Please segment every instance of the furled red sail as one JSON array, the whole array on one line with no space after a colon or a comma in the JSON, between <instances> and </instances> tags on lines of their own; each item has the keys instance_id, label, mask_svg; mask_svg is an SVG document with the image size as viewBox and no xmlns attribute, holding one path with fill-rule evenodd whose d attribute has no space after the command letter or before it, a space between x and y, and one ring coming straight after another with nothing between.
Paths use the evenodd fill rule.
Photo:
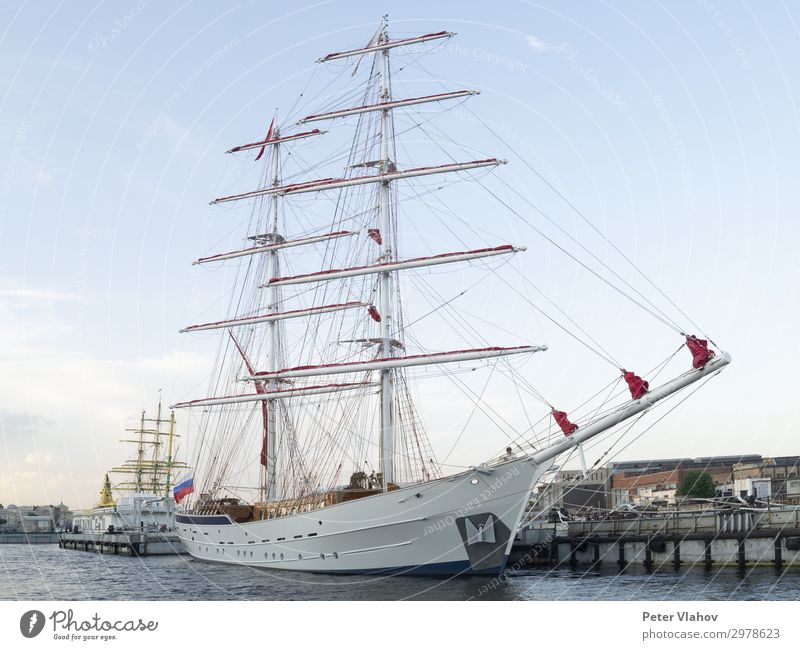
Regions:
<instances>
[{"instance_id":1,"label":"furled red sail","mask_svg":"<svg viewBox=\"0 0 800 650\"><path fill-rule=\"evenodd\" d=\"M708 349L708 340L699 339L694 335L686 335L686 344L692 355L692 365L695 370L703 367L707 364L709 360L716 355L713 351Z\"/></svg>"},{"instance_id":2,"label":"furled red sail","mask_svg":"<svg viewBox=\"0 0 800 650\"><path fill-rule=\"evenodd\" d=\"M275 119L273 118L269 126L267 134L265 138L264 143L269 142L272 136L273 128ZM262 146L255 160L256 161L260 160L264 153L266 148L266 144Z\"/></svg>"},{"instance_id":3,"label":"furled red sail","mask_svg":"<svg viewBox=\"0 0 800 650\"><path fill-rule=\"evenodd\" d=\"M567 416L566 412L565 412L554 409L552 411L552 415L556 422L560 427L565 435L568 436L578 429L578 426L570 421Z\"/></svg>"},{"instance_id":4,"label":"furled red sail","mask_svg":"<svg viewBox=\"0 0 800 650\"><path fill-rule=\"evenodd\" d=\"M623 377L628 385L631 395L634 400L640 398L648 392L649 386L648 382L632 372L623 369Z\"/></svg>"},{"instance_id":5,"label":"furled red sail","mask_svg":"<svg viewBox=\"0 0 800 650\"><path fill-rule=\"evenodd\" d=\"M368 308L368 312L370 316L373 320L377 322L381 322L381 316L379 312L375 306L373 305Z\"/></svg>"},{"instance_id":6,"label":"furled red sail","mask_svg":"<svg viewBox=\"0 0 800 650\"><path fill-rule=\"evenodd\" d=\"M261 401L262 424L263 426L262 445L260 455L260 464L266 468L268 464L268 443L269 429L268 406L266 401ZM229 331L229 335L236 347L249 373L253 373L254 369L243 349L236 338L233 333ZM266 390L260 382L255 382L254 387L257 394L265 394Z\"/></svg>"},{"instance_id":7,"label":"furled red sail","mask_svg":"<svg viewBox=\"0 0 800 650\"><path fill-rule=\"evenodd\" d=\"M382 245L382 239L381 234L379 229L375 228L372 228L367 231L369 237L375 241L378 245Z\"/></svg>"}]
</instances>

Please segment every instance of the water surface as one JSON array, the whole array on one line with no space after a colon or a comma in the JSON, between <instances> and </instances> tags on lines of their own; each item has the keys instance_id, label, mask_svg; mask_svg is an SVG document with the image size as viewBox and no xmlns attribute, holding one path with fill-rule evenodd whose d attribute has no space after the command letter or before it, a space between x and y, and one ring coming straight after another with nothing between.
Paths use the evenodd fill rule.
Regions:
<instances>
[{"instance_id":1,"label":"water surface","mask_svg":"<svg viewBox=\"0 0 800 650\"><path fill-rule=\"evenodd\" d=\"M441 600L743 600L800 600L800 567L778 572L767 567L742 571L734 568L715 569L706 573L702 568L666 569L649 574L642 569L630 567L622 573L612 566L598 570L559 568L542 568L514 571L503 577L450 578L318 575L230 566L195 561L188 556L165 556L141 558L107 555L61 549L48 545L0 545L0 600L391 600L408 599Z\"/></svg>"}]
</instances>

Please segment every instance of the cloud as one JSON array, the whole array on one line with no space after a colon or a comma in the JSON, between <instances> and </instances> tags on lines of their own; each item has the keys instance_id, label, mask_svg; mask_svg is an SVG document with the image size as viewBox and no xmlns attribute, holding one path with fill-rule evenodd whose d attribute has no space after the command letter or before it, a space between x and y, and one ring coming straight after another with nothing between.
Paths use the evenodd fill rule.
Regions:
<instances>
[{"instance_id":1,"label":"cloud","mask_svg":"<svg viewBox=\"0 0 800 650\"><path fill-rule=\"evenodd\" d=\"M51 427L57 423L43 416L32 413L15 412L4 409L0 409L0 433L7 439L11 439L25 436L26 437L35 432L42 429Z\"/></svg>"},{"instance_id":2,"label":"cloud","mask_svg":"<svg viewBox=\"0 0 800 650\"><path fill-rule=\"evenodd\" d=\"M92 502L104 473L124 460L130 450L120 442L125 428L135 426L139 408L155 408L158 387L165 386L164 401L168 403L188 394L213 364L213 359L194 353L174 351L158 356L129 359L102 359L43 349L39 356L28 359L4 359L0 364L0 393L9 408L0 410L0 502L37 503L57 502L62 499L71 506L80 507ZM43 389L41 374L31 371L31 366L47 368L48 374L58 378L58 390ZM180 435L187 437L191 416L180 413L178 427ZM32 396L36 396L36 409L49 417L24 412Z\"/></svg>"},{"instance_id":3,"label":"cloud","mask_svg":"<svg viewBox=\"0 0 800 650\"><path fill-rule=\"evenodd\" d=\"M536 51L541 52L548 51L554 47L544 41L532 35L527 35L526 38L528 46Z\"/></svg>"},{"instance_id":4,"label":"cloud","mask_svg":"<svg viewBox=\"0 0 800 650\"><path fill-rule=\"evenodd\" d=\"M41 454L28 453L24 460L25 464L30 465L34 465L40 468L50 468L53 464L53 457L51 453Z\"/></svg>"},{"instance_id":5,"label":"cloud","mask_svg":"<svg viewBox=\"0 0 800 650\"><path fill-rule=\"evenodd\" d=\"M143 407L154 408L157 388L164 386L166 404L188 394L213 365L213 358L190 352L171 351L152 356L101 356L94 345L87 355L69 322L73 295L53 287L32 285L13 279L0 280L0 335L5 343L0 367L0 502L37 503L65 502L76 507L93 502L103 473L126 458L128 449L119 442L125 428L135 425L133 415ZM190 420L187 416L180 418L180 434L186 436Z\"/></svg>"},{"instance_id":6,"label":"cloud","mask_svg":"<svg viewBox=\"0 0 800 650\"><path fill-rule=\"evenodd\" d=\"M16 280L11 281L4 281L0 286L0 299L27 301L38 301L73 300L78 297L76 294L26 286L23 282Z\"/></svg>"}]
</instances>

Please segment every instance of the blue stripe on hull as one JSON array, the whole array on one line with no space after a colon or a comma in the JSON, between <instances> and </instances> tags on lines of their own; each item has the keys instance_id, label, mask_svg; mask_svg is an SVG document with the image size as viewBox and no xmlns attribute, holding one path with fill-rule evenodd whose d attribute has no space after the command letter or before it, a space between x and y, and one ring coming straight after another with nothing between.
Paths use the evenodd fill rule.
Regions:
<instances>
[{"instance_id":1,"label":"blue stripe on hull","mask_svg":"<svg viewBox=\"0 0 800 650\"><path fill-rule=\"evenodd\" d=\"M405 575L414 576L457 576L498 575L504 571L509 557L505 556L501 565L487 569L477 570L473 569L469 561L465 560L461 561L445 562L413 566L382 568L384 569L366 569L311 571L315 573L325 573L343 575L390 575L401 576Z\"/></svg>"},{"instance_id":2,"label":"blue stripe on hull","mask_svg":"<svg viewBox=\"0 0 800 650\"><path fill-rule=\"evenodd\" d=\"M177 523L183 523L195 525L214 525L218 526L225 525L229 525L234 524L227 515L194 515L176 514L175 517Z\"/></svg>"}]
</instances>

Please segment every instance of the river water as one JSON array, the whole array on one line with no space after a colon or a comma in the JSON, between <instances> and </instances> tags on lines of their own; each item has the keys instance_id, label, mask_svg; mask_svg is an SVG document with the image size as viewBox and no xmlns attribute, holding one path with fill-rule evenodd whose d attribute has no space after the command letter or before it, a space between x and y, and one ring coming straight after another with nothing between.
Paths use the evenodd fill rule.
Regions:
<instances>
[{"instance_id":1,"label":"river water","mask_svg":"<svg viewBox=\"0 0 800 650\"><path fill-rule=\"evenodd\" d=\"M650 574L641 569L631 568L621 572L611 567L598 570L541 568L512 572L503 577L455 578L332 576L225 566L193 560L188 556L168 556L137 558L59 549L56 545L0 545L0 600L391 600L409 599L440 600L800 600L800 567L780 572L767 568L751 569L741 572L734 568L705 571L701 568L656 571Z\"/></svg>"}]
</instances>

